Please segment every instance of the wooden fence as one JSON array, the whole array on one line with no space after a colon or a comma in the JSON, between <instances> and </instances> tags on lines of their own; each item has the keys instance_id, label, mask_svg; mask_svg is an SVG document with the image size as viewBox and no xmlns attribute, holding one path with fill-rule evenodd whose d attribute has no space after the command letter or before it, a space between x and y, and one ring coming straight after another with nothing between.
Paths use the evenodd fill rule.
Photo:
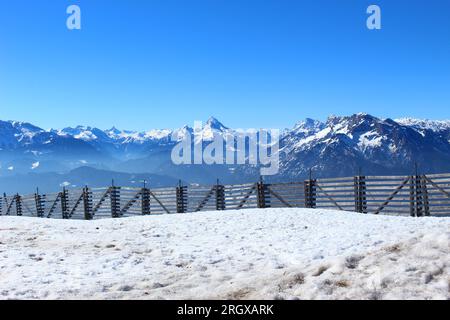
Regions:
<instances>
[{"instance_id":1,"label":"wooden fence","mask_svg":"<svg viewBox=\"0 0 450 320\"><path fill-rule=\"evenodd\" d=\"M0 201L0 215L7 215L68 219L91 219L111 217L115 218L142 215L183 213L216 210L227 210L251 208L271 208L289 207L334 209L359 212L365 214L382 214L405 215L417 217L450 215L450 174L435 174L433 175L396 176L362 176L327 179L311 179L300 182L267 184L263 182L236 185L186 186L153 189L147 188L129 188L112 186L107 188L85 188L77 190L64 189L60 192L51 194L14 195L10 196L4 194Z\"/></svg>"}]
</instances>

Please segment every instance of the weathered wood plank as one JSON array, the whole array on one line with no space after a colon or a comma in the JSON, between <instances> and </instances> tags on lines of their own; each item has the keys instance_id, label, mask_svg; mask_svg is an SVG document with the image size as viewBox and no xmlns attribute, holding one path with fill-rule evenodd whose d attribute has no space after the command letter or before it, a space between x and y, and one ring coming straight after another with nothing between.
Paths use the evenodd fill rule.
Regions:
<instances>
[{"instance_id":1,"label":"weathered wood plank","mask_svg":"<svg viewBox=\"0 0 450 320\"><path fill-rule=\"evenodd\" d=\"M319 190L324 193L329 200L334 203L336 207L337 207L341 210L343 210L341 206L326 192L324 191L318 183L316 183L316 187L320 189Z\"/></svg>"},{"instance_id":2,"label":"weathered wood plank","mask_svg":"<svg viewBox=\"0 0 450 320\"><path fill-rule=\"evenodd\" d=\"M375 214L379 214L389 203L398 193L401 189L402 190L410 180L410 177L407 177L400 186L397 187L394 191L386 200L376 211Z\"/></svg>"}]
</instances>

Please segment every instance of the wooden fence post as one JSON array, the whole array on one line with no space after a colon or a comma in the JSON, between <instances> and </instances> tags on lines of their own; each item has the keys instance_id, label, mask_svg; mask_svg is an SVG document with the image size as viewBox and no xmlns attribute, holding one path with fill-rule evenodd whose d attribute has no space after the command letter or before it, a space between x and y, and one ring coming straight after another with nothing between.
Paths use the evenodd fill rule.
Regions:
<instances>
[{"instance_id":1,"label":"wooden fence post","mask_svg":"<svg viewBox=\"0 0 450 320\"><path fill-rule=\"evenodd\" d=\"M93 204L92 193L88 187L86 186L87 187L83 188L83 203L84 219L87 220L92 220L93 218Z\"/></svg>"},{"instance_id":2,"label":"wooden fence post","mask_svg":"<svg viewBox=\"0 0 450 320\"><path fill-rule=\"evenodd\" d=\"M113 186L110 187L110 196L111 214L112 218L119 218L121 214L120 201L120 187L117 187L113 185Z\"/></svg>"},{"instance_id":3,"label":"wooden fence post","mask_svg":"<svg viewBox=\"0 0 450 320\"><path fill-rule=\"evenodd\" d=\"M415 180L414 176L410 176L409 182L410 184L410 215L411 217L415 217L416 215L415 194L415 184L416 180Z\"/></svg>"},{"instance_id":4,"label":"wooden fence post","mask_svg":"<svg viewBox=\"0 0 450 320\"><path fill-rule=\"evenodd\" d=\"M355 176L354 179L354 190L355 208L355 212L361 213L360 198L359 181L359 176Z\"/></svg>"},{"instance_id":5,"label":"wooden fence post","mask_svg":"<svg viewBox=\"0 0 450 320\"><path fill-rule=\"evenodd\" d=\"M177 213L186 213L187 211L188 198L187 186L182 186L181 182L180 180L179 185L176 189L176 201Z\"/></svg>"},{"instance_id":6,"label":"wooden fence post","mask_svg":"<svg viewBox=\"0 0 450 320\"><path fill-rule=\"evenodd\" d=\"M263 182L258 182L257 185L257 204L258 208L265 208L265 201L264 186Z\"/></svg>"},{"instance_id":7,"label":"wooden fence post","mask_svg":"<svg viewBox=\"0 0 450 320\"><path fill-rule=\"evenodd\" d=\"M217 183L215 187L216 197L216 210L225 210L225 190L224 186L219 184L219 181L217 181Z\"/></svg>"},{"instance_id":8,"label":"wooden fence post","mask_svg":"<svg viewBox=\"0 0 450 320\"><path fill-rule=\"evenodd\" d=\"M426 189L426 182L424 178L418 174L417 169L417 164L416 167L416 176L410 176L410 215L413 217L422 217L425 213L425 215L429 215L429 204L428 193Z\"/></svg>"},{"instance_id":9,"label":"wooden fence post","mask_svg":"<svg viewBox=\"0 0 450 320\"><path fill-rule=\"evenodd\" d=\"M354 187L355 207L355 211L359 213L367 213L367 206L366 189L366 185L365 176L357 176L355 177L354 178Z\"/></svg>"},{"instance_id":10,"label":"wooden fence post","mask_svg":"<svg viewBox=\"0 0 450 320\"><path fill-rule=\"evenodd\" d=\"M20 195L18 194L16 194L15 199L16 210L16 214L17 216L21 216L23 215L22 206L22 199Z\"/></svg>"},{"instance_id":11,"label":"wooden fence post","mask_svg":"<svg viewBox=\"0 0 450 320\"><path fill-rule=\"evenodd\" d=\"M62 218L65 219L69 219L69 205L68 192L64 187L63 190L61 193L61 198L60 196L62 214Z\"/></svg>"},{"instance_id":12,"label":"wooden fence post","mask_svg":"<svg viewBox=\"0 0 450 320\"><path fill-rule=\"evenodd\" d=\"M311 180L307 180L304 182L305 190L305 207L308 208L316 208L316 186L317 180L313 179L309 179Z\"/></svg>"},{"instance_id":13,"label":"wooden fence post","mask_svg":"<svg viewBox=\"0 0 450 320\"><path fill-rule=\"evenodd\" d=\"M142 195L141 196L142 199L141 204L142 204L141 209L142 215L149 215L151 214L150 201L150 189L149 189L145 187L141 190Z\"/></svg>"},{"instance_id":14,"label":"wooden fence post","mask_svg":"<svg viewBox=\"0 0 450 320\"><path fill-rule=\"evenodd\" d=\"M11 200L9 203L6 193L4 193L4 198L6 206L6 210L5 215L8 216L10 215L12 208L12 204L13 206L14 199L11 199Z\"/></svg>"},{"instance_id":15,"label":"wooden fence post","mask_svg":"<svg viewBox=\"0 0 450 320\"><path fill-rule=\"evenodd\" d=\"M2 202L2 214L4 214L4 213L3 210L4 212L3 208L7 208L8 206L7 196L6 193L3 193Z\"/></svg>"},{"instance_id":16,"label":"wooden fence post","mask_svg":"<svg viewBox=\"0 0 450 320\"><path fill-rule=\"evenodd\" d=\"M417 217L419 217L423 216L423 203L422 190L421 179L419 175L417 174L416 173L415 180L415 193L416 209L416 213Z\"/></svg>"},{"instance_id":17,"label":"wooden fence post","mask_svg":"<svg viewBox=\"0 0 450 320\"><path fill-rule=\"evenodd\" d=\"M6 209L4 210L5 212L2 211L2 214L7 215L8 215L8 207L9 209L8 199L6 193L3 193L3 207Z\"/></svg>"},{"instance_id":18,"label":"wooden fence post","mask_svg":"<svg viewBox=\"0 0 450 320\"><path fill-rule=\"evenodd\" d=\"M305 180L304 183L304 194L305 208L310 208L310 195L309 180Z\"/></svg>"},{"instance_id":19,"label":"wooden fence post","mask_svg":"<svg viewBox=\"0 0 450 320\"><path fill-rule=\"evenodd\" d=\"M361 205L361 209L362 213L367 213L367 199L366 194L367 190L366 181L366 176L360 176L360 183Z\"/></svg>"},{"instance_id":20,"label":"wooden fence post","mask_svg":"<svg viewBox=\"0 0 450 320\"><path fill-rule=\"evenodd\" d=\"M421 176L421 183L423 198L424 212L425 216L430 216L430 212L429 199L428 194L427 183L425 175Z\"/></svg>"},{"instance_id":21,"label":"wooden fence post","mask_svg":"<svg viewBox=\"0 0 450 320\"><path fill-rule=\"evenodd\" d=\"M44 217L44 204L43 197L40 195L38 189L35 195L35 201L36 211L37 217L42 218Z\"/></svg>"},{"instance_id":22,"label":"wooden fence post","mask_svg":"<svg viewBox=\"0 0 450 320\"><path fill-rule=\"evenodd\" d=\"M316 208L317 194L317 181L318 180L314 179L312 181L311 179L310 188L311 188L310 192L311 198L311 208Z\"/></svg>"},{"instance_id":23,"label":"wooden fence post","mask_svg":"<svg viewBox=\"0 0 450 320\"><path fill-rule=\"evenodd\" d=\"M269 208L270 206L270 194L269 189L270 185L269 184L265 184L262 178L262 176L260 180L257 184L257 200L258 208Z\"/></svg>"}]
</instances>

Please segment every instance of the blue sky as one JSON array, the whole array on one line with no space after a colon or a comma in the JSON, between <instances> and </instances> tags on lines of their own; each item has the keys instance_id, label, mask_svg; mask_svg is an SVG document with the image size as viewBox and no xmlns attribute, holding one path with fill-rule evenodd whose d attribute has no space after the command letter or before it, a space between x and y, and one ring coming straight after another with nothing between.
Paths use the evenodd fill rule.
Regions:
<instances>
[{"instance_id":1,"label":"blue sky","mask_svg":"<svg viewBox=\"0 0 450 320\"><path fill-rule=\"evenodd\" d=\"M231 127L289 127L305 117L324 119L330 114L345 115L358 112L367 112L378 116L395 118L406 116L441 119L450 117L450 0L383 1L377 0L292 0L116 0L0 1L0 118L28 121L46 128L82 124L108 128L112 126L129 129L170 128L205 120L212 114ZM69 31L66 27L66 7L72 4L80 5L82 12L82 31ZM366 27L366 8L371 4L378 4L382 10L382 31L369 31Z\"/></svg>"}]
</instances>

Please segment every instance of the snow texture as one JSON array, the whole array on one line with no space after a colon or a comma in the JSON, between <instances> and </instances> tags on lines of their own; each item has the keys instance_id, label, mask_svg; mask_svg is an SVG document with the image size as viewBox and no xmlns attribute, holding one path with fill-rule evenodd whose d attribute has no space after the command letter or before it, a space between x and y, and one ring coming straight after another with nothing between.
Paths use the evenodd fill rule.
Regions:
<instances>
[{"instance_id":1,"label":"snow texture","mask_svg":"<svg viewBox=\"0 0 450 320\"><path fill-rule=\"evenodd\" d=\"M450 299L450 218L417 218L367 215L335 211L304 209L252 209L248 210L140 217L90 221L57 220L14 217L0 217L0 299L257 299Z\"/></svg>"}]
</instances>

